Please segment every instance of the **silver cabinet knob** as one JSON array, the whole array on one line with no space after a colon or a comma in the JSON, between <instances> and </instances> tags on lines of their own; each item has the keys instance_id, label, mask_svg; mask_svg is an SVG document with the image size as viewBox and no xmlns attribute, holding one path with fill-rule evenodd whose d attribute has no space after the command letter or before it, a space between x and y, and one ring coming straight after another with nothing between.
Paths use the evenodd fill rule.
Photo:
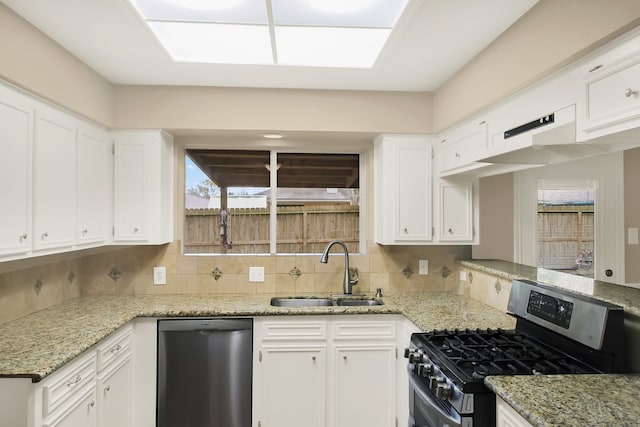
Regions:
<instances>
[{"instance_id":1,"label":"silver cabinet knob","mask_svg":"<svg viewBox=\"0 0 640 427\"><path fill-rule=\"evenodd\" d=\"M20 242L22 242L27 239L28 236L27 233L23 233L23 234L19 236Z\"/></svg>"},{"instance_id":2,"label":"silver cabinet knob","mask_svg":"<svg viewBox=\"0 0 640 427\"><path fill-rule=\"evenodd\" d=\"M448 232L449 234L453 234L453 230L450 228L449 227Z\"/></svg>"},{"instance_id":3,"label":"silver cabinet knob","mask_svg":"<svg viewBox=\"0 0 640 427\"><path fill-rule=\"evenodd\" d=\"M343 360L347 361L348 359L347 355L343 355Z\"/></svg>"},{"instance_id":4,"label":"silver cabinet knob","mask_svg":"<svg viewBox=\"0 0 640 427\"><path fill-rule=\"evenodd\" d=\"M134 228L133 232L136 233L139 231L139 228L135 227L137 228Z\"/></svg>"},{"instance_id":5,"label":"silver cabinet knob","mask_svg":"<svg viewBox=\"0 0 640 427\"><path fill-rule=\"evenodd\" d=\"M95 402L93 400L88 404L88 408L89 407L91 408L95 406Z\"/></svg>"},{"instance_id":6,"label":"silver cabinet knob","mask_svg":"<svg viewBox=\"0 0 640 427\"><path fill-rule=\"evenodd\" d=\"M624 93L625 96L627 97L631 97L633 95L637 94L637 91L632 90L631 88L627 88Z\"/></svg>"},{"instance_id":7,"label":"silver cabinet knob","mask_svg":"<svg viewBox=\"0 0 640 427\"><path fill-rule=\"evenodd\" d=\"M312 356L312 358L311 358L313 362L316 362L317 358L316 356Z\"/></svg>"},{"instance_id":8,"label":"silver cabinet knob","mask_svg":"<svg viewBox=\"0 0 640 427\"><path fill-rule=\"evenodd\" d=\"M406 228L403 228L403 232L406 233L408 233L408 228L404 227Z\"/></svg>"},{"instance_id":9,"label":"silver cabinet knob","mask_svg":"<svg viewBox=\"0 0 640 427\"><path fill-rule=\"evenodd\" d=\"M88 233L88 229L83 229L82 232L83 235L86 235Z\"/></svg>"},{"instance_id":10,"label":"silver cabinet knob","mask_svg":"<svg viewBox=\"0 0 640 427\"><path fill-rule=\"evenodd\" d=\"M104 390L106 391L104 392L109 392L111 389L110 385L106 386Z\"/></svg>"},{"instance_id":11,"label":"silver cabinet knob","mask_svg":"<svg viewBox=\"0 0 640 427\"><path fill-rule=\"evenodd\" d=\"M48 237L48 233L46 230L43 234L42 232L41 238L44 239Z\"/></svg>"},{"instance_id":12,"label":"silver cabinet knob","mask_svg":"<svg viewBox=\"0 0 640 427\"><path fill-rule=\"evenodd\" d=\"M456 152L455 155L456 158L460 158L461 156L461 154Z\"/></svg>"}]
</instances>

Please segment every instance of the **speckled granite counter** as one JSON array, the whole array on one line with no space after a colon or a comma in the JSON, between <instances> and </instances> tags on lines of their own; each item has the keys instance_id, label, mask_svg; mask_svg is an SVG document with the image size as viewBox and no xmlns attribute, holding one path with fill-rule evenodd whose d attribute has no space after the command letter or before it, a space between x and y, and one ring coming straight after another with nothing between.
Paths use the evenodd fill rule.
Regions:
<instances>
[{"instance_id":1,"label":"speckled granite counter","mask_svg":"<svg viewBox=\"0 0 640 427\"><path fill-rule=\"evenodd\" d=\"M0 326L0 377L27 377L38 381L68 362L129 321L137 317L233 316L336 314L402 314L423 329L493 327L514 328L514 320L509 316L470 298L454 294L434 293L411 293L383 297L385 305L373 307L316 307L294 308L271 307L269 295L177 295L97 296L74 299Z\"/></svg>"},{"instance_id":2,"label":"speckled granite counter","mask_svg":"<svg viewBox=\"0 0 640 427\"><path fill-rule=\"evenodd\" d=\"M640 318L640 289L610 283L565 273L498 260L467 260L460 262L462 266L511 280L516 279L527 279L540 282L597 298L597 299L622 306L627 313Z\"/></svg>"},{"instance_id":3,"label":"speckled granite counter","mask_svg":"<svg viewBox=\"0 0 640 427\"><path fill-rule=\"evenodd\" d=\"M637 402L640 391L640 375L560 375L536 376L503 376L487 377L484 383L535 427L561 426L566 427L602 426L635 427L640 426L640 407Z\"/></svg>"}]
</instances>

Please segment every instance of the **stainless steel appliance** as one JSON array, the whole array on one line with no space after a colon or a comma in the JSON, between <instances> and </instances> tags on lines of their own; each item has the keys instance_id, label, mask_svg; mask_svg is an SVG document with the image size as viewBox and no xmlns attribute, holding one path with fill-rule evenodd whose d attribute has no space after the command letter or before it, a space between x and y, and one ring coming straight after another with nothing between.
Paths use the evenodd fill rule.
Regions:
<instances>
[{"instance_id":1,"label":"stainless steel appliance","mask_svg":"<svg viewBox=\"0 0 640 427\"><path fill-rule=\"evenodd\" d=\"M408 359L410 414L409 427L482 427L495 425L495 396L484 384L484 376L491 375L568 374L625 372L623 333L623 309L618 306L530 281L517 280L513 282L507 310L518 319L515 330L488 329L440 330L412 334L410 345L404 352Z\"/></svg>"},{"instance_id":2,"label":"stainless steel appliance","mask_svg":"<svg viewBox=\"0 0 640 427\"><path fill-rule=\"evenodd\" d=\"M253 323L252 319L186 319L158 320L157 427L250 427L252 416L252 349Z\"/></svg>"}]
</instances>

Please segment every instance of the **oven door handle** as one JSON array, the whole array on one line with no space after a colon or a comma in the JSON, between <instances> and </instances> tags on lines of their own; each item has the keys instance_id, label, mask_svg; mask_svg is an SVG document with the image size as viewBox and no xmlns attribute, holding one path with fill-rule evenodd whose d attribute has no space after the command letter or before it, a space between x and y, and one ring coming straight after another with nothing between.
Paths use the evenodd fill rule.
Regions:
<instances>
[{"instance_id":1,"label":"oven door handle","mask_svg":"<svg viewBox=\"0 0 640 427\"><path fill-rule=\"evenodd\" d=\"M422 411L421 412L426 418L434 422L447 420L445 422L438 423L434 425L447 425L451 427L462 427L462 420L458 413L452 414L442 409L435 400L435 398L428 392L423 389L416 379L410 376L411 388L417 393L420 400L428 404L428 409L436 411L438 415L436 419L434 419L433 414L427 414ZM414 410L417 411L426 405L416 405L414 401ZM427 426L416 426L414 427L429 427Z\"/></svg>"}]
</instances>

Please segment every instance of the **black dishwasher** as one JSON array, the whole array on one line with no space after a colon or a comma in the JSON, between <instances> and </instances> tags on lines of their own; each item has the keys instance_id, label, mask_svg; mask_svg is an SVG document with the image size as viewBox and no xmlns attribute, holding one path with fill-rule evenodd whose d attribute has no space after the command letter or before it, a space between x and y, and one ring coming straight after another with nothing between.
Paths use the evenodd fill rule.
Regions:
<instances>
[{"instance_id":1,"label":"black dishwasher","mask_svg":"<svg viewBox=\"0 0 640 427\"><path fill-rule=\"evenodd\" d=\"M252 353L253 323L252 319L190 318L188 319L158 320L157 427L250 427L252 416Z\"/></svg>"}]
</instances>

